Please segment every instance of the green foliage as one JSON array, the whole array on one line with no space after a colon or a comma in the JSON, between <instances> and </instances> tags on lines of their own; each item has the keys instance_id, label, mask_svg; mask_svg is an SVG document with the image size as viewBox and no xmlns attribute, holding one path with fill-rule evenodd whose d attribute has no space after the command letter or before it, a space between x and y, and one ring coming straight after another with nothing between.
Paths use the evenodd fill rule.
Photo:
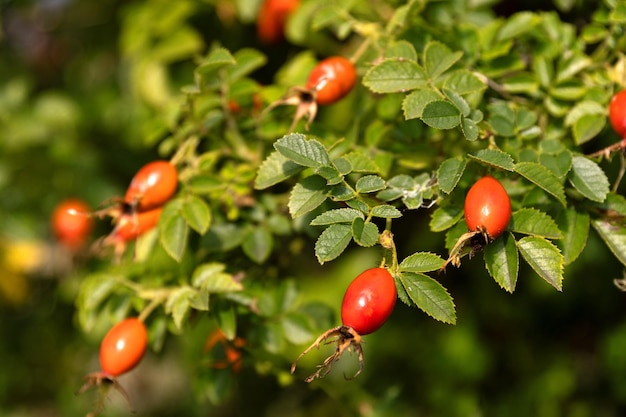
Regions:
<instances>
[{"instance_id":1,"label":"green foliage","mask_svg":"<svg viewBox=\"0 0 626 417\"><path fill-rule=\"evenodd\" d=\"M31 305L19 286L35 277L53 277L60 302L75 308L76 321L96 351L99 338L110 325L130 315L141 315L149 326L152 350L163 356L176 344L198 376L193 384L200 401L224 405L239 389L237 381L252 374L281 388L297 386L288 366L301 344L311 343L323 330L338 325L340 301L348 281L371 264L387 267L393 276L401 303L387 325L395 343L367 348L368 361L387 349L390 363L403 356L425 374L451 372L430 358L436 353L420 345L418 354L390 346L421 336L419 326L450 333L457 321L464 331L498 334L511 325L499 323L497 315L520 298L470 299L487 285L529 299L580 285L569 276L598 267L594 259L615 269L626 266L626 200L623 196L624 147L607 122L607 110L612 94L625 86L626 9L620 1L555 1L536 11L498 1L326 2L307 0L288 19L283 44L261 45L253 34L260 1L214 2L149 0L115 5L64 6L92 16L119 16L103 36L83 40L76 28L44 33L51 45L77 49L55 60L33 49L16 56L18 45L27 45L20 31L6 30L10 47L0 49L1 74L6 81L0 88L0 183L7 198L0 200L0 244L9 255L19 237L37 241L38 256L7 257L0 266L0 299L15 308ZM113 249L95 237L93 248L69 254L49 236L48 217L57 200L77 195L99 208L113 206L142 162L158 157L170 160L178 170L179 186L176 195L165 204L156 229ZM461 390L475 377L468 374L460 386L423 388L425 406L414 407L395 401L403 387L391 380L378 405L356 388L339 390L337 397L355 395L342 406L370 410L372 415L516 415L507 398L492 406ZM513 210L506 232L492 241L468 232L464 217L464 197L471 185L486 173L500 179L510 196ZM315 106L301 90L318 58L335 55L349 57L357 68L358 81L348 96L330 106ZM477 358L482 336L461 334L457 352L445 352L488 380L489 359ZM494 322L473 323L469 305L495 306L480 317ZM546 386L571 370L558 364L545 371ZM99 237L112 231L104 215L94 216ZM558 415L539 405L519 415ZM617 355L616 337L607 338L607 355ZM223 334L220 343L206 347L211 334ZM292 413L328 415L323 408ZM343 386L329 376L329 392ZM577 398L574 390L549 397ZM457 405L448 401L451 390L459 392ZM549 395L539 381L532 391ZM424 353L426 365L412 363ZM228 354L244 359L229 362Z\"/></svg>"}]
</instances>

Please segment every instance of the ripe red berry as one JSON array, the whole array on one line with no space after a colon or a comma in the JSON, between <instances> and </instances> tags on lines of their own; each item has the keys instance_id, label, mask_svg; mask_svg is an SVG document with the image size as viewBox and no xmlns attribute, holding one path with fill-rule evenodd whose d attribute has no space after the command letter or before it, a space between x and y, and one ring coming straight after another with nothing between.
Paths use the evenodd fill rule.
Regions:
<instances>
[{"instance_id":1,"label":"ripe red berry","mask_svg":"<svg viewBox=\"0 0 626 417\"><path fill-rule=\"evenodd\" d=\"M261 5L257 18L257 34L261 41L267 44L275 44L282 41L284 37L285 24L289 16L299 5L299 0L264 0Z\"/></svg>"},{"instance_id":2,"label":"ripe red berry","mask_svg":"<svg viewBox=\"0 0 626 417\"><path fill-rule=\"evenodd\" d=\"M347 288L343 299L341 311L342 323L354 329L358 334L363 335L372 333L381 327L389 317L395 305L397 294L394 279L386 268L372 268L363 272L354 279Z\"/></svg>"},{"instance_id":3,"label":"ripe red berry","mask_svg":"<svg viewBox=\"0 0 626 417\"><path fill-rule=\"evenodd\" d=\"M334 103L346 96L352 89L356 83L357 75L356 68L350 60L340 56L334 56L325 59L316 65L311 72L307 81L306 88L315 92L315 101L321 105L326 105Z\"/></svg>"},{"instance_id":4,"label":"ripe red berry","mask_svg":"<svg viewBox=\"0 0 626 417\"><path fill-rule=\"evenodd\" d=\"M93 227L93 221L90 215L90 208L86 203L78 199L67 199L58 204L54 210L51 217L52 230L59 243L72 250L78 250L86 244Z\"/></svg>"},{"instance_id":5,"label":"ripe red berry","mask_svg":"<svg viewBox=\"0 0 626 417\"><path fill-rule=\"evenodd\" d=\"M170 162L159 160L148 163L139 170L132 179L125 195L124 201L132 206L138 211L144 211L159 207L166 203L175 193L178 185L178 174L176 169Z\"/></svg>"},{"instance_id":6,"label":"ripe red berry","mask_svg":"<svg viewBox=\"0 0 626 417\"><path fill-rule=\"evenodd\" d=\"M156 226L163 210L161 207L147 211L135 213L123 213L117 220L116 225L109 238L116 242L127 242L137 238L138 237Z\"/></svg>"},{"instance_id":7,"label":"ripe red berry","mask_svg":"<svg viewBox=\"0 0 626 417\"><path fill-rule=\"evenodd\" d=\"M314 348L318 348L323 344L336 343L335 353L325 359L323 363L319 365L317 371L304 380L309 383L316 378L323 377L330 371L332 366L343 354L347 350L355 350L359 360L359 369L353 377L357 376L362 371L364 364L363 352L361 345L361 336L374 332L384 324L392 312L397 298L397 292L394 279L387 269L381 268L371 268L358 275L349 285L344 295L341 311L343 325L328 330L318 337L314 343L304 350L292 365L291 370L292 375L300 358Z\"/></svg>"},{"instance_id":8,"label":"ripe red berry","mask_svg":"<svg viewBox=\"0 0 626 417\"><path fill-rule=\"evenodd\" d=\"M148 336L146 328L143 322L137 318L129 318L122 321L111 328L102 340L100 348L100 362L103 373L108 377L116 377L129 371L139 363L146 351Z\"/></svg>"},{"instance_id":9,"label":"ripe red berry","mask_svg":"<svg viewBox=\"0 0 626 417\"><path fill-rule=\"evenodd\" d=\"M611 100L609 106L609 119L612 126L616 133L622 138L626 138L626 90L622 90L614 95Z\"/></svg>"},{"instance_id":10,"label":"ripe red berry","mask_svg":"<svg viewBox=\"0 0 626 417\"><path fill-rule=\"evenodd\" d=\"M464 207L465 220L470 231L477 231L486 233L490 239L495 239L504 232L508 225L511 215L511 204L510 199L506 191L500 182L491 176L485 176L477 181L470 189L466 195Z\"/></svg>"}]
</instances>

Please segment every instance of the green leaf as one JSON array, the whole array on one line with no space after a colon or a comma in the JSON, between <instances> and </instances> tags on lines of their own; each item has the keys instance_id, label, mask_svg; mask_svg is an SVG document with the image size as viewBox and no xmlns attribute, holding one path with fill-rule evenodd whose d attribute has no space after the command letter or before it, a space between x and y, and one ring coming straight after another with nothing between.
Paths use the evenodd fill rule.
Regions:
<instances>
[{"instance_id":1,"label":"green leaf","mask_svg":"<svg viewBox=\"0 0 626 417\"><path fill-rule=\"evenodd\" d=\"M541 237L527 236L516 242L519 250L524 259L538 275L559 291L561 291L562 287L564 260L563 256L557 247L549 241Z\"/></svg>"},{"instance_id":2,"label":"green leaf","mask_svg":"<svg viewBox=\"0 0 626 417\"><path fill-rule=\"evenodd\" d=\"M571 184L582 194L587 198L593 201L599 202L603 202L609 192L609 182L604 172L596 163L585 157L581 156L573 156L572 168L567 176Z\"/></svg>"},{"instance_id":3,"label":"green leaf","mask_svg":"<svg viewBox=\"0 0 626 417\"><path fill-rule=\"evenodd\" d=\"M330 261L338 257L345 250L352 238L352 229L351 225L341 224L333 224L324 230L318 238L315 245L315 251L317 259L320 264Z\"/></svg>"},{"instance_id":4,"label":"green leaf","mask_svg":"<svg viewBox=\"0 0 626 417\"><path fill-rule=\"evenodd\" d=\"M360 178L356 183L356 191L359 193L369 193L381 190L385 188L386 182L380 177L376 175L368 175Z\"/></svg>"},{"instance_id":5,"label":"green leaf","mask_svg":"<svg viewBox=\"0 0 626 417\"><path fill-rule=\"evenodd\" d=\"M207 57L202 60L196 70L198 74L205 76L218 70L218 69L236 64L236 60L228 50L220 47L212 50Z\"/></svg>"},{"instance_id":6,"label":"green leaf","mask_svg":"<svg viewBox=\"0 0 626 417\"><path fill-rule=\"evenodd\" d=\"M509 171L513 171L515 168L515 164L513 158L508 154L498 149L483 149L473 154L469 154L468 156L475 160L493 167Z\"/></svg>"},{"instance_id":7,"label":"green leaf","mask_svg":"<svg viewBox=\"0 0 626 417\"><path fill-rule=\"evenodd\" d=\"M210 293L223 293L234 292L243 290L243 286L240 282L235 280L231 274L225 272L225 265L216 262L202 264L196 267L192 273L191 282L193 287L201 289Z\"/></svg>"},{"instance_id":8,"label":"green leaf","mask_svg":"<svg viewBox=\"0 0 626 417\"><path fill-rule=\"evenodd\" d=\"M310 225L317 226L324 225L328 225L338 223L352 223L355 218L359 218L364 219L364 215L361 211L351 208L341 208L337 209L329 210L319 215L311 221Z\"/></svg>"},{"instance_id":9,"label":"green leaf","mask_svg":"<svg viewBox=\"0 0 626 417\"><path fill-rule=\"evenodd\" d=\"M484 253L484 258L486 267L489 273L499 286L510 293L513 293L515 289L519 271L519 257L515 241L511 233L505 233L485 246Z\"/></svg>"},{"instance_id":10,"label":"green leaf","mask_svg":"<svg viewBox=\"0 0 626 417\"><path fill-rule=\"evenodd\" d=\"M530 235L535 235L551 239L561 239L563 236L555 221L547 214L533 208L522 208L512 214L511 221L509 225L509 229L514 232Z\"/></svg>"},{"instance_id":11,"label":"green leaf","mask_svg":"<svg viewBox=\"0 0 626 417\"><path fill-rule=\"evenodd\" d=\"M564 206L566 205L564 189L558 178L547 168L540 164L532 162L520 162L515 165L515 171L522 176L553 196Z\"/></svg>"},{"instance_id":12,"label":"green leaf","mask_svg":"<svg viewBox=\"0 0 626 417\"><path fill-rule=\"evenodd\" d=\"M441 100L441 96L435 91L428 89L418 89L407 95L403 101L402 108L403 108L404 116L406 120L418 118L421 118L423 113L424 108L428 104L434 101Z\"/></svg>"},{"instance_id":13,"label":"green leaf","mask_svg":"<svg viewBox=\"0 0 626 417\"><path fill-rule=\"evenodd\" d=\"M443 87L456 92L457 94L464 95L481 92L486 89L486 84L479 78L471 72L465 69L459 69L451 72L446 78L443 84Z\"/></svg>"},{"instance_id":14,"label":"green leaf","mask_svg":"<svg viewBox=\"0 0 626 417\"><path fill-rule=\"evenodd\" d=\"M352 235L355 242L361 246L368 247L375 245L378 241L379 231L376 225L370 222L365 222L362 218L358 217L353 220L352 226Z\"/></svg>"},{"instance_id":15,"label":"green leaf","mask_svg":"<svg viewBox=\"0 0 626 417\"><path fill-rule=\"evenodd\" d=\"M556 243L564 255L564 261L566 265L572 263L582 252L586 245L588 237L590 221L589 213L583 212L579 212L573 208L567 208L562 211L557 219L557 222L563 234L563 238Z\"/></svg>"},{"instance_id":16,"label":"green leaf","mask_svg":"<svg viewBox=\"0 0 626 417\"><path fill-rule=\"evenodd\" d=\"M509 17L502 26L498 32L497 39L500 42L511 39L513 39L532 30L536 24L538 24L540 20L538 16L533 13L524 11L525 12L518 12Z\"/></svg>"},{"instance_id":17,"label":"green leaf","mask_svg":"<svg viewBox=\"0 0 626 417\"><path fill-rule=\"evenodd\" d=\"M429 225L432 232L441 232L446 230L455 225L464 215L463 207L452 205L442 205L433 211Z\"/></svg>"},{"instance_id":18,"label":"green leaf","mask_svg":"<svg viewBox=\"0 0 626 417\"><path fill-rule=\"evenodd\" d=\"M626 227L623 225L612 223L605 220L597 219L590 222L596 231L615 256L622 264L626 266Z\"/></svg>"},{"instance_id":19,"label":"green leaf","mask_svg":"<svg viewBox=\"0 0 626 417\"><path fill-rule=\"evenodd\" d=\"M176 289L169 294L164 306L166 314L171 314L175 325L178 330L182 329L183 324L189 313L190 307L190 299L196 294L197 290L184 286Z\"/></svg>"},{"instance_id":20,"label":"green leaf","mask_svg":"<svg viewBox=\"0 0 626 417\"><path fill-rule=\"evenodd\" d=\"M464 117L470 117L471 109L469 104L462 96L451 90L444 88L442 90L445 95L450 101L450 102L454 104Z\"/></svg>"},{"instance_id":21,"label":"green leaf","mask_svg":"<svg viewBox=\"0 0 626 417\"><path fill-rule=\"evenodd\" d=\"M452 52L447 46L437 41L431 41L426 44L423 54L424 66L426 72L431 79L434 80L451 67L462 57L463 53L459 51Z\"/></svg>"},{"instance_id":22,"label":"green leaf","mask_svg":"<svg viewBox=\"0 0 626 417\"><path fill-rule=\"evenodd\" d=\"M271 254L274 245L274 241L271 232L265 227L254 227L252 231L245 236L242 245L243 252L252 260L258 264L261 264L267 260Z\"/></svg>"},{"instance_id":23,"label":"green leaf","mask_svg":"<svg viewBox=\"0 0 626 417\"><path fill-rule=\"evenodd\" d=\"M255 179L254 188L261 190L281 182L290 177L302 171L303 167L284 156L277 151L274 151L266 158L260 166Z\"/></svg>"},{"instance_id":24,"label":"green leaf","mask_svg":"<svg viewBox=\"0 0 626 417\"><path fill-rule=\"evenodd\" d=\"M540 162L554 173L558 178L564 178L570 170L572 166L573 160L572 152L566 149L555 155L547 154L541 154L539 157Z\"/></svg>"},{"instance_id":25,"label":"green leaf","mask_svg":"<svg viewBox=\"0 0 626 417\"><path fill-rule=\"evenodd\" d=\"M440 190L447 194L451 193L453 191L461 177L465 169L466 163L466 159L456 158L451 158L442 162L437 171L437 183Z\"/></svg>"},{"instance_id":26,"label":"green leaf","mask_svg":"<svg viewBox=\"0 0 626 417\"><path fill-rule=\"evenodd\" d=\"M309 342L314 336L311 330L311 327L308 316L303 313L297 312L288 312L281 321L281 323L285 337L291 344L301 344Z\"/></svg>"},{"instance_id":27,"label":"green leaf","mask_svg":"<svg viewBox=\"0 0 626 417\"><path fill-rule=\"evenodd\" d=\"M218 190L223 190L226 186L220 178L207 175L199 175L193 177L189 179L186 185L191 193L196 194L209 194Z\"/></svg>"},{"instance_id":28,"label":"green leaf","mask_svg":"<svg viewBox=\"0 0 626 417\"><path fill-rule=\"evenodd\" d=\"M189 227L190 227L200 234L205 234L211 224L211 213L210 208L206 202L201 198L194 195L189 195L185 197L182 208L182 213Z\"/></svg>"},{"instance_id":29,"label":"green leaf","mask_svg":"<svg viewBox=\"0 0 626 417\"><path fill-rule=\"evenodd\" d=\"M387 59L369 69L366 73L363 79L363 84L373 92L378 93L383 93L404 92L423 87L427 84L427 75L423 68L414 61L393 59Z\"/></svg>"},{"instance_id":30,"label":"green leaf","mask_svg":"<svg viewBox=\"0 0 626 417\"><path fill-rule=\"evenodd\" d=\"M378 205L371 209L371 216L374 217L390 219L394 218L398 218L402 217L402 212L393 206L384 204L382 205Z\"/></svg>"},{"instance_id":31,"label":"green leaf","mask_svg":"<svg viewBox=\"0 0 626 417\"><path fill-rule=\"evenodd\" d=\"M295 218L303 215L313 210L321 205L326 200L328 191L325 180L317 175L305 178L295 185L291 193L288 204L289 211L292 217Z\"/></svg>"},{"instance_id":32,"label":"green leaf","mask_svg":"<svg viewBox=\"0 0 626 417\"><path fill-rule=\"evenodd\" d=\"M343 159L347 160L351 164L352 172L363 173L379 173L379 168L376 164L371 157L355 151L343 155Z\"/></svg>"},{"instance_id":33,"label":"green leaf","mask_svg":"<svg viewBox=\"0 0 626 417\"><path fill-rule=\"evenodd\" d=\"M171 200L165 207L160 217L158 229L159 231L159 242L166 252L176 261L180 262L186 248L189 232L189 228L185 219L182 214L182 203L181 199Z\"/></svg>"},{"instance_id":34,"label":"green leaf","mask_svg":"<svg viewBox=\"0 0 626 417\"><path fill-rule=\"evenodd\" d=\"M234 66L229 68L229 77L231 82L242 78L253 73L253 72L262 67L267 63L267 57L258 50L250 48L243 48L234 53L234 58L237 62Z\"/></svg>"},{"instance_id":35,"label":"green leaf","mask_svg":"<svg viewBox=\"0 0 626 417\"><path fill-rule=\"evenodd\" d=\"M461 119L461 128L462 132L466 139L470 141L474 141L478 139L480 131L477 123L473 120L467 117L463 116Z\"/></svg>"},{"instance_id":36,"label":"green leaf","mask_svg":"<svg viewBox=\"0 0 626 417\"><path fill-rule=\"evenodd\" d=\"M577 145L580 145L587 142L597 136L603 129L606 123L606 115L585 115L576 120L572 129L575 141Z\"/></svg>"},{"instance_id":37,"label":"green leaf","mask_svg":"<svg viewBox=\"0 0 626 417\"><path fill-rule=\"evenodd\" d=\"M287 158L300 165L308 167L316 168L330 165L330 158L324 146L315 139L307 140L305 135L297 133L293 133L285 136L275 142L273 147L280 153Z\"/></svg>"},{"instance_id":38,"label":"green leaf","mask_svg":"<svg viewBox=\"0 0 626 417\"><path fill-rule=\"evenodd\" d=\"M422 121L429 126L438 129L451 129L459 125L461 121L461 114L458 108L448 101L438 100L429 103L424 107L421 118Z\"/></svg>"},{"instance_id":39,"label":"green leaf","mask_svg":"<svg viewBox=\"0 0 626 417\"><path fill-rule=\"evenodd\" d=\"M420 309L433 318L442 322L452 324L456 324L456 313L454 303L451 296L447 291L440 283L426 275L418 273L406 272L400 274L401 284L410 298Z\"/></svg>"},{"instance_id":40,"label":"green leaf","mask_svg":"<svg viewBox=\"0 0 626 417\"><path fill-rule=\"evenodd\" d=\"M418 55L413 44L405 40L398 40L392 42L386 50L384 55L388 58L400 58L415 61L417 61Z\"/></svg>"},{"instance_id":41,"label":"green leaf","mask_svg":"<svg viewBox=\"0 0 626 417\"><path fill-rule=\"evenodd\" d=\"M410 272L421 273L440 270L444 266L445 262L439 255L428 252L417 252L407 257L400 263L399 268L401 272Z\"/></svg>"}]
</instances>

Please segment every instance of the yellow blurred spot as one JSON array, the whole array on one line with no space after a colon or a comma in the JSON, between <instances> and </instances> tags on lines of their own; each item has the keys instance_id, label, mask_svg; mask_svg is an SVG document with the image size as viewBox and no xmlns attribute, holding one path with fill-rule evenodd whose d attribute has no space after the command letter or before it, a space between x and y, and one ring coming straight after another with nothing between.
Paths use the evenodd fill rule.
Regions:
<instances>
[{"instance_id":1,"label":"yellow blurred spot","mask_svg":"<svg viewBox=\"0 0 626 417\"><path fill-rule=\"evenodd\" d=\"M34 272L41 267L46 251L45 245L39 241L33 240L25 240L21 241L15 241L5 242L4 247L3 267L8 271L19 274L26 274Z\"/></svg>"}]
</instances>

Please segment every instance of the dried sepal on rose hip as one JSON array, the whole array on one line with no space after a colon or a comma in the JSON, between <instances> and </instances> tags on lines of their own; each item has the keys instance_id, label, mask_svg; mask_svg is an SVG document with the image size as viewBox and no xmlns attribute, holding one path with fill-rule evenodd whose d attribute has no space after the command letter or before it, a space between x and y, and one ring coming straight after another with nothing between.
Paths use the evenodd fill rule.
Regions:
<instances>
[{"instance_id":1,"label":"dried sepal on rose hip","mask_svg":"<svg viewBox=\"0 0 626 417\"><path fill-rule=\"evenodd\" d=\"M101 371L92 373L85 376L85 382L78 392L82 393L94 386L111 386L115 389L130 403L127 393L119 383L116 378L128 372L137 366L143 357L147 349L148 339L148 333L144 323L140 318L132 317L121 321L112 327L102 339L99 355ZM98 401L96 409L91 415L99 413L103 407L103 396Z\"/></svg>"},{"instance_id":2,"label":"dried sepal on rose hip","mask_svg":"<svg viewBox=\"0 0 626 417\"><path fill-rule=\"evenodd\" d=\"M488 175L481 178L473 184L466 195L464 205L464 216L469 231L460 237L451 251L448 259L442 269L450 263L458 267L464 249L469 248L470 256L479 251L487 244L498 237L507 229L511 216L511 204L509 196L506 190L498 180Z\"/></svg>"},{"instance_id":3,"label":"dried sepal on rose hip","mask_svg":"<svg viewBox=\"0 0 626 417\"><path fill-rule=\"evenodd\" d=\"M350 283L344 295L341 308L342 325L328 330L318 337L315 342L302 352L291 367L291 373L294 373L298 362L302 357L314 348L319 348L323 344L336 344L335 352L324 360L322 364L318 365L318 370L306 378L305 382L310 382L317 378L321 378L328 374L336 361L340 359L344 352L352 350L357 354L359 362L359 368L353 378L360 374L364 366L364 358L361 343L361 336L373 333L385 323L393 311L397 297L397 292L394 279L388 270L384 268L378 267L365 270Z\"/></svg>"},{"instance_id":4,"label":"dried sepal on rose hip","mask_svg":"<svg viewBox=\"0 0 626 417\"><path fill-rule=\"evenodd\" d=\"M316 117L318 105L329 105L337 102L343 98L354 88L357 78L356 68L350 60L341 56L332 56L321 61L312 69L307 80L305 87L292 87L283 98L269 105L266 112L280 105L296 105L296 112L289 130L292 131L299 120L306 117L306 129Z\"/></svg>"}]
</instances>

